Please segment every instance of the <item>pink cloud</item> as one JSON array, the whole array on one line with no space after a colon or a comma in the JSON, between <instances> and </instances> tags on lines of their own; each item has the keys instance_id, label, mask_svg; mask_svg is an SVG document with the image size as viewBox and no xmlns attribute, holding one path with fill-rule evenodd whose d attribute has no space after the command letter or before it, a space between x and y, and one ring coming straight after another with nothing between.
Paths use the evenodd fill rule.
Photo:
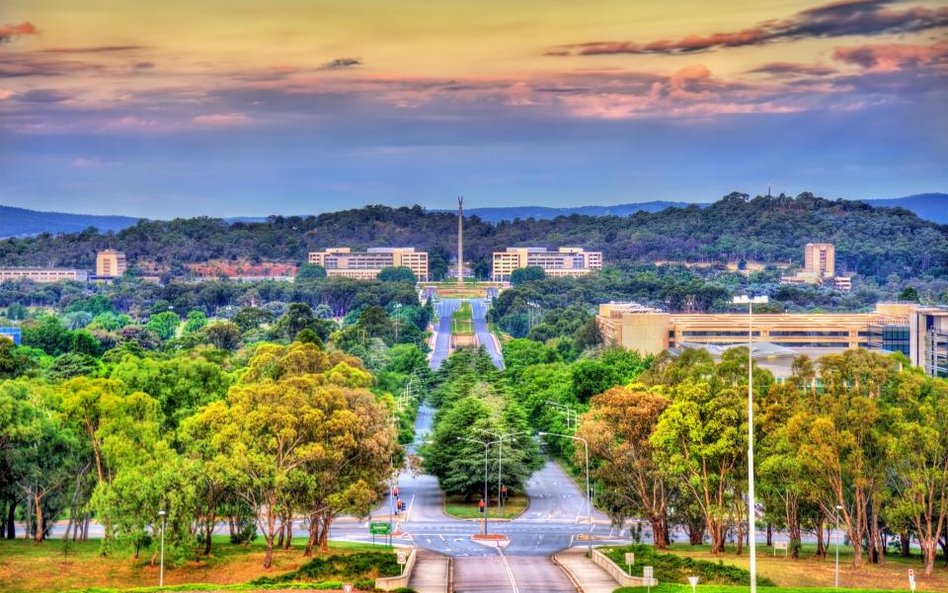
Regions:
<instances>
[{"instance_id":1,"label":"pink cloud","mask_svg":"<svg viewBox=\"0 0 948 593\"><path fill-rule=\"evenodd\" d=\"M12 38L27 35L38 35L39 33L38 29L32 23L26 22L18 24L6 24L0 25L0 42L9 42Z\"/></svg>"},{"instance_id":2,"label":"pink cloud","mask_svg":"<svg viewBox=\"0 0 948 593\"><path fill-rule=\"evenodd\" d=\"M248 124L252 121L250 117L245 114L237 112L230 112L226 113L219 113L196 116L191 119L192 123L198 126L205 127L229 127L242 126Z\"/></svg>"},{"instance_id":3,"label":"pink cloud","mask_svg":"<svg viewBox=\"0 0 948 593\"><path fill-rule=\"evenodd\" d=\"M854 64L866 69L881 72L892 72L920 66L948 66L948 41L943 41L930 46L898 44L874 44L851 47L838 47L834 53L834 58L847 63Z\"/></svg>"},{"instance_id":4,"label":"pink cloud","mask_svg":"<svg viewBox=\"0 0 948 593\"><path fill-rule=\"evenodd\" d=\"M9 89L0 88L0 101L9 99L17 93Z\"/></svg>"}]
</instances>

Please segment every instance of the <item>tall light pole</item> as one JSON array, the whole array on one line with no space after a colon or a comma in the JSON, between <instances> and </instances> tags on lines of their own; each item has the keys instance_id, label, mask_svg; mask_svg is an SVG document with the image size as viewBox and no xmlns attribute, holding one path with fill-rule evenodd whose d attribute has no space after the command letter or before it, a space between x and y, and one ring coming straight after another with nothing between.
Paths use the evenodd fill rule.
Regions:
<instances>
[{"instance_id":1,"label":"tall light pole","mask_svg":"<svg viewBox=\"0 0 948 593\"><path fill-rule=\"evenodd\" d=\"M748 515L750 591L756 593L757 588L756 575L756 548L755 513L754 448L753 391L753 358L752 354L753 340L752 312L754 304L764 304L768 302L768 296L753 296L742 295L733 297L733 304L746 304L748 308L748 451Z\"/></svg>"},{"instance_id":2,"label":"tall light pole","mask_svg":"<svg viewBox=\"0 0 948 593\"><path fill-rule=\"evenodd\" d=\"M571 415L575 422L577 419L577 412L573 411L569 405L563 404L550 400L545 400L547 405L553 406L564 409L566 414L567 429L571 428L570 427L570 421Z\"/></svg>"},{"instance_id":3,"label":"tall light pole","mask_svg":"<svg viewBox=\"0 0 948 593\"><path fill-rule=\"evenodd\" d=\"M457 437L457 440L461 440L481 444L485 447L484 459L485 463L484 486L484 517L483 532L485 536L487 533L487 523L488 497L488 450L491 443L489 442L479 440L465 437Z\"/></svg>"},{"instance_id":4,"label":"tall light pole","mask_svg":"<svg viewBox=\"0 0 948 593\"><path fill-rule=\"evenodd\" d=\"M482 431L496 438L487 445L498 444L498 472L497 477L498 499L498 517L500 517L502 512L501 508L502 500L501 492L502 486L502 448L503 440L507 438L531 433L528 431L519 431L510 433L500 434L489 431Z\"/></svg>"},{"instance_id":5,"label":"tall light pole","mask_svg":"<svg viewBox=\"0 0 948 593\"><path fill-rule=\"evenodd\" d=\"M835 588L839 588L839 514L843 507L837 504L835 508L836 512L836 522L835 545Z\"/></svg>"},{"instance_id":6,"label":"tall light pole","mask_svg":"<svg viewBox=\"0 0 948 593\"><path fill-rule=\"evenodd\" d=\"M158 514L162 521L161 532L160 557L160 573L159 586L163 586L164 562L164 540L166 524L166 510L159 510Z\"/></svg>"},{"instance_id":7,"label":"tall light pole","mask_svg":"<svg viewBox=\"0 0 948 593\"><path fill-rule=\"evenodd\" d=\"M585 451L586 481L587 515L588 549L591 554L591 530L592 526L591 517L591 493L590 484L589 461L589 454L588 441L584 438L566 434L545 432L539 432L537 436L555 436L583 442Z\"/></svg>"}]
</instances>

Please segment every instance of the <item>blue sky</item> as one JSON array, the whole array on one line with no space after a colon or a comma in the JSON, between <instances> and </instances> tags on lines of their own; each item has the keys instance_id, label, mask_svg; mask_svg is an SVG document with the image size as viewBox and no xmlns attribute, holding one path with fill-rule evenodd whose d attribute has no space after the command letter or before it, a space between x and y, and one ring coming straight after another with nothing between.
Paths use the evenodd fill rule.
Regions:
<instances>
[{"instance_id":1,"label":"blue sky","mask_svg":"<svg viewBox=\"0 0 948 593\"><path fill-rule=\"evenodd\" d=\"M37 209L153 217L314 213L374 203L450 208L456 195L464 194L470 207L516 205L570 206L656 200L711 201L735 189L750 193L811 191L819 195L857 199L896 196L948 189L948 8L943 3L875 0L764 3L743 1L640 3L597 1L582 4L562 1L480 2L278 1L263 10L260 2L126 2L94 0L79 6L65 0L9 0L0 9L0 203Z\"/></svg>"}]
</instances>

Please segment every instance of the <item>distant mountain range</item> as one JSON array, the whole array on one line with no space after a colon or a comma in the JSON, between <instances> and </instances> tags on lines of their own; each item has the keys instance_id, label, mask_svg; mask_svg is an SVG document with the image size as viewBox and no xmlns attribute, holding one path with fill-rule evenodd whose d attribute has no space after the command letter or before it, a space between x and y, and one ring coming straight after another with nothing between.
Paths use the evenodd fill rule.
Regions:
<instances>
[{"instance_id":1,"label":"distant mountain range","mask_svg":"<svg viewBox=\"0 0 948 593\"><path fill-rule=\"evenodd\" d=\"M35 235L47 232L55 234L80 232L92 226L102 231L118 231L135 224L139 219L122 216L104 216L35 211L27 209L0 205L0 238Z\"/></svg>"},{"instance_id":2,"label":"distant mountain range","mask_svg":"<svg viewBox=\"0 0 948 593\"><path fill-rule=\"evenodd\" d=\"M35 235L45 232L54 234L80 232L90 227L94 227L103 232L110 231L116 232L136 224L139 219L125 216L106 216L45 212L0 205L0 238ZM656 212L672 207L687 207L692 203L667 201L651 201L607 206L584 206L563 208L532 206L521 206L478 208L466 210L467 215L475 215L485 221L495 223L499 221L531 218L542 220L571 215L602 216L627 216L639 211ZM900 198L864 200L873 207L899 207L913 212L921 218L941 224L948 224L948 193L925 193ZM266 217L235 217L225 219L229 222L264 222ZM708 204L700 203L695 205L703 207Z\"/></svg>"}]
</instances>

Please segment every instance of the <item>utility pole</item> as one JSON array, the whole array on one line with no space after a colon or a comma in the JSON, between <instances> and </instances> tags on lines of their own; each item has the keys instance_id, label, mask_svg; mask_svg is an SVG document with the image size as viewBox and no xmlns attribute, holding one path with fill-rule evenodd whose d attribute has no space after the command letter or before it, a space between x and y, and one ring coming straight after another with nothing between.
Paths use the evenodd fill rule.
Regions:
<instances>
[{"instance_id":1,"label":"utility pole","mask_svg":"<svg viewBox=\"0 0 948 593\"><path fill-rule=\"evenodd\" d=\"M457 270L457 282L458 286L463 286L463 271L464 267L463 250L463 196L458 196L458 241Z\"/></svg>"}]
</instances>

